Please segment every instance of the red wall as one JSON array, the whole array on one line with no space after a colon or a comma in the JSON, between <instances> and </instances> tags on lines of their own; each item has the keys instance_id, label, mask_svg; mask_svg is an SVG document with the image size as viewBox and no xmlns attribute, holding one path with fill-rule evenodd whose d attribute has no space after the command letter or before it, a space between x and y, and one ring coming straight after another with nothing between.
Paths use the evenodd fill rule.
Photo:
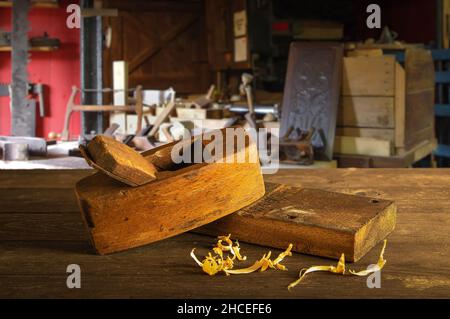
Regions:
<instances>
[{"instance_id":1,"label":"red wall","mask_svg":"<svg viewBox=\"0 0 450 319\"><path fill-rule=\"evenodd\" d=\"M29 75L29 81L33 83L42 83L47 85L46 112L46 118L37 117L36 136L47 137L49 132L62 132L64 118L67 100L73 84L79 86L80 80L79 47L79 29L70 29L66 27L67 16L66 5L78 2L62 0L58 9L49 9L37 8L31 9L29 15L30 37L41 36L46 31L50 37L60 38L61 45L58 50L50 52L30 52ZM10 120L9 97L0 97L0 135L10 135ZM0 52L0 82L11 82L11 52ZM0 28L11 32L11 8L0 8ZM74 113L71 118L70 129L71 135L78 135L80 131L80 118L78 113Z\"/></svg>"}]
</instances>

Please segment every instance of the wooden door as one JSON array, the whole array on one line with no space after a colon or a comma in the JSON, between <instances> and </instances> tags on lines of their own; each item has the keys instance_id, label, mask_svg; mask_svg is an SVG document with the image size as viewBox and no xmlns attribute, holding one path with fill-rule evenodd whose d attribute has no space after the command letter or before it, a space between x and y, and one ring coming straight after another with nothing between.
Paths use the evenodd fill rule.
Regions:
<instances>
[{"instance_id":1,"label":"wooden door","mask_svg":"<svg viewBox=\"0 0 450 319\"><path fill-rule=\"evenodd\" d=\"M129 86L143 85L144 89L165 89L172 87L179 93L194 93L205 92L210 85L211 75L209 69L204 18L204 4L202 0L178 1L146 1L140 0L126 1L110 0L105 3L108 7L119 9L119 17L104 18L105 29L110 26L112 30L112 40L110 49L105 49L104 60L104 70L105 86L111 86L112 60L126 60L129 65Z\"/></svg>"}]
</instances>

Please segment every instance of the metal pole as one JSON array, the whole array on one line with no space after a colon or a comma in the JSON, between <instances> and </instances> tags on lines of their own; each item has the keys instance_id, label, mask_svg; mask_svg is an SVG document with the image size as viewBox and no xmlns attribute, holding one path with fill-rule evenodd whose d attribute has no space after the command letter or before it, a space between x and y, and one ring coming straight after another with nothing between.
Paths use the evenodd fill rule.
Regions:
<instances>
[{"instance_id":1,"label":"metal pole","mask_svg":"<svg viewBox=\"0 0 450 319\"><path fill-rule=\"evenodd\" d=\"M80 50L81 78L81 89L95 89L99 90L103 88L102 77L102 17L90 17L82 18L80 34L81 39L80 44L81 46ZM93 130L97 133L103 132L103 112L83 112L81 118L82 134L90 134ZM88 104L101 105L103 102L102 92L84 92L82 95L82 104ZM93 8L93 0L82 0L81 3L82 8Z\"/></svg>"},{"instance_id":2,"label":"metal pole","mask_svg":"<svg viewBox=\"0 0 450 319\"><path fill-rule=\"evenodd\" d=\"M28 89L28 34L29 29L28 22L28 13L30 5L30 0L14 0L12 3L12 37L11 42L12 48L11 52L12 68L11 99L11 134L14 136L35 136L36 109L33 105L28 103L27 95Z\"/></svg>"}]
</instances>

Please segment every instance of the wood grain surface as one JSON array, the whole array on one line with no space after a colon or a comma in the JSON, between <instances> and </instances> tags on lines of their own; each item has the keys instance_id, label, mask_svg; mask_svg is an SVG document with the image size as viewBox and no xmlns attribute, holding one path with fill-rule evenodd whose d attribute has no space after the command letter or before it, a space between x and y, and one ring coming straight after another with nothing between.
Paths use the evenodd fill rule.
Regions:
<instances>
[{"instance_id":1,"label":"wood grain surface","mask_svg":"<svg viewBox=\"0 0 450 319\"><path fill-rule=\"evenodd\" d=\"M389 236L385 256L387 263L382 272L380 289L368 289L364 278L323 273L311 274L298 286L289 292L286 288L289 283L296 279L300 268L316 265L335 265L334 260L295 253L284 261L289 271L270 271L239 276L209 276L203 273L189 256L190 250L196 246L198 256L206 254L215 240L211 237L188 233L132 250L107 256L95 255L81 221L73 189L76 181L92 173L92 170L70 170L0 171L0 298L24 298L29 297L52 298L58 297L71 298L133 297L150 298L166 297L181 298L337 298L413 298L450 297L450 171L445 169L337 169L333 170L281 170L277 174L264 176L266 181L304 187L362 195L395 201L398 209L396 230ZM75 263L81 266L81 289L66 289L66 266ZM251 264L269 250L265 247L241 243L242 251L249 259L243 265ZM358 270L376 262L382 245L378 245L362 259L350 267ZM281 251L272 249L273 255Z\"/></svg>"}]
</instances>

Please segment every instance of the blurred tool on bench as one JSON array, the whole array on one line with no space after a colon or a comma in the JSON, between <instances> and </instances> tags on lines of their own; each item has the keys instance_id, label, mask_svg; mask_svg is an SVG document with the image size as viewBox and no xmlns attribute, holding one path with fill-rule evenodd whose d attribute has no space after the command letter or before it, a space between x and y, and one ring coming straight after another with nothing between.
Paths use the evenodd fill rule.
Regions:
<instances>
[{"instance_id":1,"label":"blurred tool on bench","mask_svg":"<svg viewBox=\"0 0 450 319\"><path fill-rule=\"evenodd\" d=\"M134 92L134 98L128 98L126 101L133 105L76 105L75 100L77 93L82 92L100 92L105 93L121 91L121 92L125 92L124 90L103 89L99 90L93 89L86 89L82 90L74 86L72 89L72 93L67 104L64 126L62 136L62 140L69 140L69 126L71 114L75 111L90 112L112 112L116 111L131 112L135 112L138 116L138 122L136 130L136 134L140 132L142 128L143 111L142 92L142 87L138 86L134 89L126 90L126 92L130 92Z\"/></svg>"}]
</instances>

